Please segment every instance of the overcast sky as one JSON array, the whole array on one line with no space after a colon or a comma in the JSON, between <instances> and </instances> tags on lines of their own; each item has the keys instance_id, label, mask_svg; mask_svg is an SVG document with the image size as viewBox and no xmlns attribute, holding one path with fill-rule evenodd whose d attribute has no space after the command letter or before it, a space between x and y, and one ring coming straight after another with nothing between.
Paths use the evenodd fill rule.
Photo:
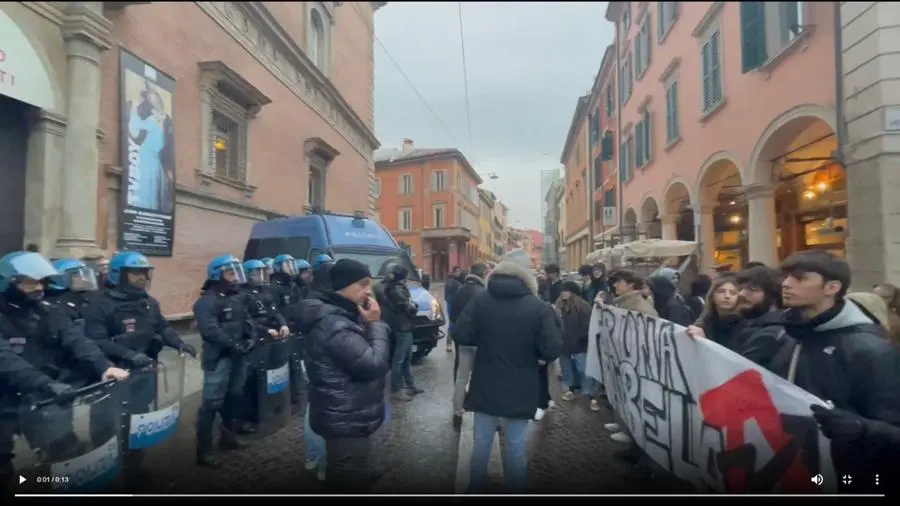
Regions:
<instances>
[{"instance_id":1,"label":"overcast sky","mask_svg":"<svg viewBox=\"0 0 900 506\"><path fill-rule=\"evenodd\" d=\"M462 13L471 113L471 138L467 124L458 3L390 2L375 14L376 35L385 48L376 43L375 56L376 133L384 148L399 148L403 137L413 138L416 147L427 148L459 147L485 179L485 185L509 206L511 225L541 229L541 204L540 171L561 168L559 161L577 98L589 91L607 45L613 41L614 28L604 17L606 2L525 3L463 2ZM488 173L497 173L498 180L488 180Z\"/></svg>"}]
</instances>

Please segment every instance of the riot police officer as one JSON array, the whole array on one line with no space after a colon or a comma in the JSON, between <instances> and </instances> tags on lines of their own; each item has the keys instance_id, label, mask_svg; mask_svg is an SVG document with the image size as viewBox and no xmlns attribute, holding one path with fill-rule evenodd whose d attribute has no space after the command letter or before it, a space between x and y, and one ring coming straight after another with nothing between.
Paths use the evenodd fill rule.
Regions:
<instances>
[{"instance_id":1,"label":"riot police officer","mask_svg":"<svg viewBox=\"0 0 900 506\"><path fill-rule=\"evenodd\" d=\"M297 274L295 277L295 283L298 289L298 295L301 300L305 299L308 295L310 287L309 286L312 276L312 266L306 259L296 259L295 261L297 270Z\"/></svg>"},{"instance_id":2,"label":"riot police officer","mask_svg":"<svg viewBox=\"0 0 900 506\"><path fill-rule=\"evenodd\" d=\"M72 385L82 386L99 378L122 380L128 377L127 371L113 367L95 343L84 336L80 327L65 315L57 305L43 300L44 283L51 277L59 274L47 260L37 253L19 251L0 258L0 417L4 418L0 426L0 471L1 487L13 476L14 436L18 426L14 417L20 401L17 394L32 394L55 397L62 402L71 400L77 392ZM70 424L58 428L67 432L63 437L52 437L53 441L45 450L48 455L66 452L68 448L79 445L78 438ZM24 424L20 429L29 437L32 428Z\"/></svg>"},{"instance_id":3,"label":"riot police officer","mask_svg":"<svg viewBox=\"0 0 900 506\"><path fill-rule=\"evenodd\" d=\"M223 255L212 260L207 266L207 279L203 286L203 293L192 307L203 342L202 368L204 373L202 400L197 419L197 464L206 467L217 467L221 464L212 454L212 434L216 413L222 418L222 430L219 445L220 449L230 449L239 447L236 434L238 398L243 394L247 371L246 356L256 343L257 326L251 319L244 300L238 289L247 280L241 262L234 255Z\"/></svg>"},{"instance_id":4,"label":"riot police officer","mask_svg":"<svg viewBox=\"0 0 900 506\"><path fill-rule=\"evenodd\" d=\"M330 269L334 262L333 261L332 257L326 254L320 254L314 259L312 281L310 287L310 292L324 292L330 290Z\"/></svg>"},{"instance_id":5,"label":"riot police officer","mask_svg":"<svg viewBox=\"0 0 900 506\"><path fill-rule=\"evenodd\" d=\"M58 259L52 263L59 275L50 278L45 287L45 299L56 304L74 321L83 320L83 313L91 300L91 295L97 295L99 275L90 267L82 261L75 259Z\"/></svg>"},{"instance_id":6,"label":"riot police officer","mask_svg":"<svg viewBox=\"0 0 900 506\"><path fill-rule=\"evenodd\" d=\"M148 293L154 267L144 255L136 252L122 251L115 254L110 261L106 289L91 299L91 304L84 308L85 334L94 340L109 358L118 363L126 363L136 367L146 367L152 365L162 348L166 346L196 357L197 349L183 341L162 314L158 300Z\"/></svg>"},{"instance_id":7,"label":"riot police officer","mask_svg":"<svg viewBox=\"0 0 900 506\"><path fill-rule=\"evenodd\" d=\"M269 278L267 266L261 260L247 260L243 265L247 281L241 291L244 297L250 319L256 323L260 338L287 338L290 334L286 319L279 313L275 298L269 290ZM258 393L256 371L252 366L248 371L244 398L241 403L240 416L241 423L237 426L237 434L251 434L257 432L253 422L257 421L254 415L258 406Z\"/></svg>"},{"instance_id":8,"label":"riot police officer","mask_svg":"<svg viewBox=\"0 0 900 506\"><path fill-rule=\"evenodd\" d=\"M290 254L283 254L276 256L273 262L273 270L270 280L273 293L277 295L278 299L278 307L280 312L287 317L291 307L300 301L300 294L294 279L297 274L297 267L295 259Z\"/></svg>"},{"instance_id":9,"label":"riot police officer","mask_svg":"<svg viewBox=\"0 0 900 506\"><path fill-rule=\"evenodd\" d=\"M265 257L259 260L264 263L268 271L270 278L274 271L274 262L273 258L269 257Z\"/></svg>"}]
</instances>

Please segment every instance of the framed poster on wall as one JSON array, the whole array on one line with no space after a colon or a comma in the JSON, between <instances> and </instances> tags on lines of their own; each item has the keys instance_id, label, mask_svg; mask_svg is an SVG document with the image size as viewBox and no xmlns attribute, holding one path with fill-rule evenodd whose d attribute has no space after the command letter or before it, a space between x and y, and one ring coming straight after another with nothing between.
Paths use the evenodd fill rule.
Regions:
<instances>
[{"instance_id":1,"label":"framed poster on wall","mask_svg":"<svg viewBox=\"0 0 900 506\"><path fill-rule=\"evenodd\" d=\"M121 211L118 222L118 249L140 252L148 256L173 256L175 217L175 143L173 113L176 85L175 80L127 51L121 50L120 67L120 101L121 163L123 170L121 189Z\"/></svg>"}]
</instances>

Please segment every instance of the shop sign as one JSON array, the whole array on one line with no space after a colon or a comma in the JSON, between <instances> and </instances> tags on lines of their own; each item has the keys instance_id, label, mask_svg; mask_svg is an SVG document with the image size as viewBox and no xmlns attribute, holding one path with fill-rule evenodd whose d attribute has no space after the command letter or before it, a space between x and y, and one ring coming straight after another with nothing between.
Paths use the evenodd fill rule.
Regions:
<instances>
[{"instance_id":1,"label":"shop sign","mask_svg":"<svg viewBox=\"0 0 900 506\"><path fill-rule=\"evenodd\" d=\"M45 70L41 59L19 26L4 12L0 10L0 95L4 95L40 108L50 110L55 110L55 101L50 79Z\"/></svg>"}]
</instances>

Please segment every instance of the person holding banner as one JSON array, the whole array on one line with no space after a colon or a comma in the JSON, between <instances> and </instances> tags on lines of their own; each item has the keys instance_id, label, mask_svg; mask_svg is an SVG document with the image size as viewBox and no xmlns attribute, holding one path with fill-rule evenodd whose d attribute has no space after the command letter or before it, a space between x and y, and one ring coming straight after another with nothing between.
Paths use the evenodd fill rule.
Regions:
<instances>
[{"instance_id":1,"label":"person holding banner","mask_svg":"<svg viewBox=\"0 0 900 506\"><path fill-rule=\"evenodd\" d=\"M644 293L646 286L643 278L630 270L620 269L609 273L608 282L614 297L613 306L623 309L640 313L649 316L658 317L657 313L650 301L645 298ZM629 449L616 454L617 457L632 463L636 463L639 452L630 435L624 430L622 424L615 422L604 424L605 429L612 432L611 439L617 442L631 445ZM602 294L595 299L595 306L600 307L604 304ZM599 411L599 403L595 398L590 406L593 411Z\"/></svg>"},{"instance_id":2,"label":"person holding banner","mask_svg":"<svg viewBox=\"0 0 900 506\"><path fill-rule=\"evenodd\" d=\"M486 290L474 296L466 306L456 323L455 339L459 346L477 346L477 351L468 393L464 406L467 411L474 412L474 444L470 466L470 494L481 491L487 480L489 459L498 425L504 426L504 470L506 485L510 492L523 492L526 483L527 461L526 446L529 423L537 411L540 393L539 362L550 363L559 356L563 346L561 324L553 307L539 299L536 280L529 272L514 262L504 261L497 266L488 278Z\"/></svg>"},{"instance_id":3,"label":"person holding banner","mask_svg":"<svg viewBox=\"0 0 900 506\"><path fill-rule=\"evenodd\" d=\"M812 250L793 254L779 268L785 276L782 286L783 302L788 309L783 313L781 321L790 340L771 361L770 370L830 404L834 409L816 407L813 411L826 436L831 435L832 460L839 476L867 477L845 485L843 491L864 491L872 486L871 477L896 466L897 454L884 455L883 443L893 438L879 426L900 426L900 355L895 347L881 336L881 328L845 297L852 279L847 262L826 251Z\"/></svg>"}]
</instances>

